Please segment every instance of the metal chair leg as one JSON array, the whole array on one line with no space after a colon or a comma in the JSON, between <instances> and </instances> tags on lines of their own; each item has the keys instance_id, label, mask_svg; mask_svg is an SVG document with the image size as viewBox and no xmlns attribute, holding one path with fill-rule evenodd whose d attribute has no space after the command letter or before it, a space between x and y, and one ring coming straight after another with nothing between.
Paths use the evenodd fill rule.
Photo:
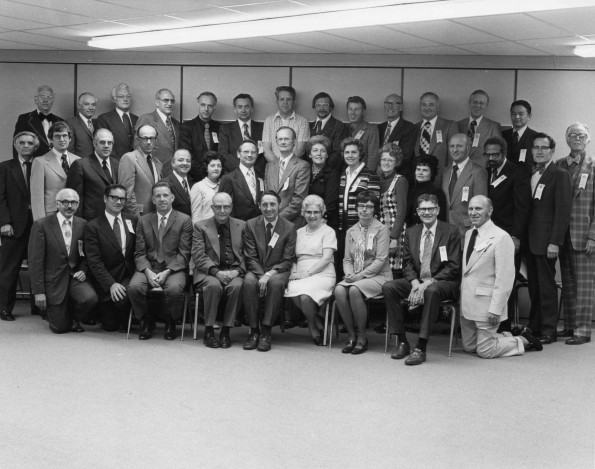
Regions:
<instances>
[{"instance_id":1,"label":"metal chair leg","mask_svg":"<svg viewBox=\"0 0 595 469\"><path fill-rule=\"evenodd\" d=\"M326 303L325 314L324 330L323 341L323 346L326 346L327 344L328 322L329 316L330 301L330 298L329 298Z\"/></svg>"},{"instance_id":2,"label":"metal chair leg","mask_svg":"<svg viewBox=\"0 0 595 469\"><path fill-rule=\"evenodd\" d=\"M195 299L195 308L194 323L193 340L197 340L198 317L199 294L199 292L196 292Z\"/></svg>"},{"instance_id":3,"label":"metal chair leg","mask_svg":"<svg viewBox=\"0 0 595 469\"><path fill-rule=\"evenodd\" d=\"M332 348L332 341L333 331L335 312L336 306L336 302L334 302L331 311L331 321L330 325L331 333L329 337L329 349Z\"/></svg>"},{"instance_id":4,"label":"metal chair leg","mask_svg":"<svg viewBox=\"0 0 595 469\"><path fill-rule=\"evenodd\" d=\"M451 305L447 305L449 306L444 306L450 311L451 317L451 326L450 333L449 350L448 357L451 358L452 352L452 348L453 334L455 330L456 308Z\"/></svg>"},{"instance_id":5,"label":"metal chair leg","mask_svg":"<svg viewBox=\"0 0 595 469\"><path fill-rule=\"evenodd\" d=\"M182 328L181 332L180 341L184 341L184 332L185 328L186 320L188 305L188 294L186 293L184 298L183 313Z\"/></svg>"},{"instance_id":6,"label":"metal chair leg","mask_svg":"<svg viewBox=\"0 0 595 469\"><path fill-rule=\"evenodd\" d=\"M127 331L126 339L129 339L130 332L132 320L133 314L133 308L131 307L129 315L129 317Z\"/></svg>"},{"instance_id":7,"label":"metal chair leg","mask_svg":"<svg viewBox=\"0 0 595 469\"><path fill-rule=\"evenodd\" d=\"M387 308L385 323L385 352L386 354L388 350L389 334L389 323L388 325L389 318L388 314L388 310Z\"/></svg>"}]
</instances>

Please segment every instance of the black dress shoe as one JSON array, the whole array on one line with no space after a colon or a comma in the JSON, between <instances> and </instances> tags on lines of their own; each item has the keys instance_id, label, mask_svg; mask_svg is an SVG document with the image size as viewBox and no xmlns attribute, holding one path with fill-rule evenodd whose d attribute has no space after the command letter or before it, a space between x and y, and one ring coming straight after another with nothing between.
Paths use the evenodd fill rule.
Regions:
<instances>
[{"instance_id":1,"label":"black dress shoe","mask_svg":"<svg viewBox=\"0 0 595 469\"><path fill-rule=\"evenodd\" d=\"M532 334L532 331L528 327L518 326L516 327L521 327L521 331L519 335L525 338L529 343L525 348L527 350L543 351L543 346L540 340ZM514 336L514 331L513 334Z\"/></svg>"},{"instance_id":2,"label":"black dress shoe","mask_svg":"<svg viewBox=\"0 0 595 469\"><path fill-rule=\"evenodd\" d=\"M229 336L227 335L220 335L219 340L219 347L222 348L230 348L231 346L231 340Z\"/></svg>"},{"instance_id":3,"label":"black dress shoe","mask_svg":"<svg viewBox=\"0 0 595 469\"><path fill-rule=\"evenodd\" d=\"M177 337L177 330L175 321L171 320L166 324L166 327L164 335L164 339L167 340L175 340Z\"/></svg>"},{"instance_id":4,"label":"black dress shoe","mask_svg":"<svg viewBox=\"0 0 595 469\"><path fill-rule=\"evenodd\" d=\"M591 341L590 337L578 336L572 336L572 337L566 340L565 343L569 345L582 345Z\"/></svg>"},{"instance_id":5,"label":"black dress shoe","mask_svg":"<svg viewBox=\"0 0 595 469\"><path fill-rule=\"evenodd\" d=\"M257 348L259 340L259 334L257 333L250 333L243 347L244 350L253 350Z\"/></svg>"},{"instance_id":6,"label":"black dress shoe","mask_svg":"<svg viewBox=\"0 0 595 469\"><path fill-rule=\"evenodd\" d=\"M11 312L6 311L2 311L1 313L0 311L0 319L4 321L14 321L15 319Z\"/></svg>"},{"instance_id":7,"label":"black dress shoe","mask_svg":"<svg viewBox=\"0 0 595 469\"><path fill-rule=\"evenodd\" d=\"M368 341L366 338L366 342L363 344L361 344L357 343L351 352L351 354L355 355L362 354L368 349Z\"/></svg>"},{"instance_id":8,"label":"black dress shoe","mask_svg":"<svg viewBox=\"0 0 595 469\"><path fill-rule=\"evenodd\" d=\"M139 334L139 340L147 340L152 338L152 330L150 326L150 321L141 320L141 328Z\"/></svg>"},{"instance_id":9,"label":"black dress shoe","mask_svg":"<svg viewBox=\"0 0 595 469\"><path fill-rule=\"evenodd\" d=\"M257 350L263 352L267 352L271 350L271 336L261 335L258 342Z\"/></svg>"},{"instance_id":10,"label":"black dress shoe","mask_svg":"<svg viewBox=\"0 0 595 469\"><path fill-rule=\"evenodd\" d=\"M352 339L354 340L349 340L341 352L345 354L349 354L352 352L356 345L356 339Z\"/></svg>"},{"instance_id":11,"label":"black dress shoe","mask_svg":"<svg viewBox=\"0 0 595 469\"><path fill-rule=\"evenodd\" d=\"M312 338L316 346L322 346L323 344L323 340L321 336L320 335Z\"/></svg>"},{"instance_id":12,"label":"black dress shoe","mask_svg":"<svg viewBox=\"0 0 595 469\"><path fill-rule=\"evenodd\" d=\"M79 321L75 320L73 320L71 330L73 332L81 333L85 331L83 327L81 325Z\"/></svg>"},{"instance_id":13,"label":"black dress shoe","mask_svg":"<svg viewBox=\"0 0 595 469\"><path fill-rule=\"evenodd\" d=\"M219 342L216 338L213 332L206 332L203 338L203 344L209 348L219 348Z\"/></svg>"},{"instance_id":14,"label":"black dress shoe","mask_svg":"<svg viewBox=\"0 0 595 469\"><path fill-rule=\"evenodd\" d=\"M410 344L405 342L400 342L394 351L391 355L392 360L393 359L402 359L406 357L406 356L410 354Z\"/></svg>"},{"instance_id":15,"label":"black dress shoe","mask_svg":"<svg viewBox=\"0 0 595 469\"><path fill-rule=\"evenodd\" d=\"M572 329L563 329L562 331L558 331L557 333L557 337L573 337L574 335L574 330Z\"/></svg>"},{"instance_id":16,"label":"black dress shoe","mask_svg":"<svg viewBox=\"0 0 595 469\"><path fill-rule=\"evenodd\" d=\"M426 353L420 349L418 348L414 348L413 352L409 355L405 361L405 364L411 366L419 365L426 361Z\"/></svg>"},{"instance_id":17,"label":"black dress shoe","mask_svg":"<svg viewBox=\"0 0 595 469\"><path fill-rule=\"evenodd\" d=\"M553 335L548 334L544 335L540 335L539 339L542 344L551 344L557 342L557 338L556 335Z\"/></svg>"}]
</instances>

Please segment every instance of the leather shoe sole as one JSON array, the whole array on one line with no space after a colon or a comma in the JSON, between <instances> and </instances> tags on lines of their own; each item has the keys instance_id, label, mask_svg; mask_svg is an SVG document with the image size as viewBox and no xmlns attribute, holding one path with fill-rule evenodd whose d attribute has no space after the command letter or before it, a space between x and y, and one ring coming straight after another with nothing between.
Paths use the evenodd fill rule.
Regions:
<instances>
[{"instance_id":1,"label":"leather shoe sole","mask_svg":"<svg viewBox=\"0 0 595 469\"><path fill-rule=\"evenodd\" d=\"M405 361L405 364L411 366L419 365L426 361L426 353L422 351L422 350L418 348L414 348L413 352L409 355Z\"/></svg>"},{"instance_id":2,"label":"leather shoe sole","mask_svg":"<svg viewBox=\"0 0 595 469\"><path fill-rule=\"evenodd\" d=\"M271 350L271 338L267 336L261 337L263 336L261 336L258 343L257 350L263 352L267 352Z\"/></svg>"},{"instance_id":3,"label":"leather shoe sole","mask_svg":"<svg viewBox=\"0 0 595 469\"><path fill-rule=\"evenodd\" d=\"M391 354L391 358L394 359L402 359L409 355L410 353L410 346L408 343L400 342L394 352Z\"/></svg>"},{"instance_id":4,"label":"leather shoe sole","mask_svg":"<svg viewBox=\"0 0 595 469\"><path fill-rule=\"evenodd\" d=\"M571 337L565 341L566 344L571 345L582 345L591 341L590 337L578 336L573 336Z\"/></svg>"}]
</instances>

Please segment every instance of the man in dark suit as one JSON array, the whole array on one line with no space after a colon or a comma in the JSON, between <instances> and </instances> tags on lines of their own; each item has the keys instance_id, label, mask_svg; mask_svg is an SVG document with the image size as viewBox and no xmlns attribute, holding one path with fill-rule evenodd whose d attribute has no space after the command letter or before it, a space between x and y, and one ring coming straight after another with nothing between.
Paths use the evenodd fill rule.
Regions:
<instances>
[{"instance_id":1,"label":"man in dark suit","mask_svg":"<svg viewBox=\"0 0 595 469\"><path fill-rule=\"evenodd\" d=\"M55 96L52 88L47 85L42 85L37 89L37 94L34 99L37 109L31 112L19 115L15 127L14 136L21 132L26 131L34 133L37 137L39 141L39 145L32 157L44 155L50 151L50 140L48 137L48 132L51 125L64 119L51 113L51 109L54 103ZM13 157L17 159L17 152L13 148Z\"/></svg>"},{"instance_id":2,"label":"man in dark suit","mask_svg":"<svg viewBox=\"0 0 595 469\"><path fill-rule=\"evenodd\" d=\"M135 249L135 235L132 220L122 217L121 213L124 207L126 196L125 188L118 184L107 185L104 191L105 211L85 225L84 245L89 269L99 300L97 312L103 327L107 331L125 330L130 304L127 293L127 288L135 269L134 255Z\"/></svg>"},{"instance_id":3,"label":"man in dark suit","mask_svg":"<svg viewBox=\"0 0 595 469\"><path fill-rule=\"evenodd\" d=\"M461 241L459 231L456 226L437 220L439 209L437 196L431 194L423 194L418 199L417 213L423 222L406 230L403 251L403 278L386 282L382 288L388 314L388 327L390 332L397 335L398 344L391 357L395 359L402 359L410 355L405 361L405 365L418 365L426 361L426 348L432 327L438 317L441 301L457 299L459 295L461 251ZM410 308L423 307L418 341L412 353L406 336L402 300L408 300Z\"/></svg>"},{"instance_id":4,"label":"man in dark suit","mask_svg":"<svg viewBox=\"0 0 595 469\"><path fill-rule=\"evenodd\" d=\"M79 196L80 202L76 215L89 221L102 214L105 208L104 191L107 186L118 182L119 161L111 156L114 140L110 131L105 129L99 129L93 140L94 151L85 158L81 158L73 162L68 173L66 186L76 191Z\"/></svg>"},{"instance_id":5,"label":"man in dark suit","mask_svg":"<svg viewBox=\"0 0 595 469\"><path fill-rule=\"evenodd\" d=\"M186 215L191 216L191 209L190 190L195 182L188 176L191 166L191 157L189 152L183 148L175 152L171 160L170 168L174 171L162 179L162 181L168 182L171 186L174 197L173 205L173 209Z\"/></svg>"},{"instance_id":6,"label":"man in dark suit","mask_svg":"<svg viewBox=\"0 0 595 469\"><path fill-rule=\"evenodd\" d=\"M279 216L280 197L273 191L264 191L261 196L259 206L263 215L250 220L246 224L244 240L244 253L247 272L244 279L243 294L243 304L250 328L249 336L244 345L245 350L257 349L264 352L271 350L271 328L275 324L279 311L282 306L284 292L287 286L291 269L295 256L296 233L294 224ZM264 314L260 320L260 298L264 298Z\"/></svg>"},{"instance_id":7,"label":"man in dark suit","mask_svg":"<svg viewBox=\"0 0 595 469\"><path fill-rule=\"evenodd\" d=\"M568 171L557 166L552 160L555 149L555 139L544 133L537 133L533 141L532 148L535 167L535 171L531 179L532 205L528 227L528 247L527 265L531 308L528 326L542 342L548 344L556 341L558 314L558 297L555 277L556 273L555 268L560 249L564 242L568 228L571 214L572 198L571 178Z\"/></svg>"},{"instance_id":8,"label":"man in dark suit","mask_svg":"<svg viewBox=\"0 0 595 469\"><path fill-rule=\"evenodd\" d=\"M74 190L65 188L56 194L57 213L40 219L33 223L28 250L29 268L32 292L35 296L36 306L42 311L46 311L50 330L55 333L74 332L85 332L79 322L88 320L97 302L97 296L87 277L88 268L84 253L83 237L86 221L74 216L78 203L78 195Z\"/></svg>"},{"instance_id":9,"label":"man in dark suit","mask_svg":"<svg viewBox=\"0 0 595 469\"><path fill-rule=\"evenodd\" d=\"M337 119L332 114L335 106L331 96L325 92L320 92L315 95L312 101L312 107L316 113L316 120L309 123L310 129L310 136L322 135L326 137L330 140L330 146L328 150L328 165L336 170L340 170L343 166L344 161L340 149L341 141L349 136L349 127Z\"/></svg>"},{"instance_id":10,"label":"man in dark suit","mask_svg":"<svg viewBox=\"0 0 595 469\"><path fill-rule=\"evenodd\" d=\"M115 109L100 115L97 120L97 128L104 128L110 130L114 138L114 144L112 156L120 160L123 154L133 151L133 144L134 130L137 123L138 117L130 112L130 108L132 99L130 87L125 83L121 83L113 87L112 92L112 100L115 105Z\"/></svg>"},{"instance_id":11,"label":"man in dark suit","mask_svg":"<svg viewBox=\"0 0 595 469\"><path fill-rule=\"evenodd\" d=\"M88 92L84 92L79 96L77 105L78 109L78 113L74 116L66 120L72 131L72 137L67 150L79 156L82 157L92 154L94 150L93 136L97 125L97 120L93 118L96 110L97 100L95 96Z\"/></svg>"},{"instance_id":12,"label":"man in dark suit","mask_svg":"<svg viewBox=\"0 0 595 469\"><path fill-rule=\"evenodd\" d=\"M164 336L165 340L173 340L177 337L176 320L181 317L192 238L192 225L190 217L172 209L173 197L171 186L166 182L159 182L153 186L153 201L158 211L144 215L140 218L136 227L136 241L135 256L136 270L129 284L128 294L136 316L141 320L140 340L151 339L154 326L154 319L151 312L148 308L147 297L149 290L163 290L167 307L166 327Z\"/></svg>"},{"instance_id":13,"label":"man in dark suit","mask_svg":"<svg viewBox=\"0 0 595 469\"><path fill-rule=\"evenodd\" d=\"M416 139L416 126L411 122L407 121L402 118L403 106L403 100L401 96L393 93L388 95L384 101L384 111L387 121L379 124L378 129L379 135L380 147L393 142L397 144L401 149L403 153L403 161L399 173L411 179L413 176L413 170L412 165L414 154Z\"/></svg>"},{"instance_id":14,"label":"man in dark suit","mask_svg":"<svg viewBox=\"0 0 595 469\"><path fill-rule=\"evenodd\" d=\"M202 93L197 97L198 109L198 115L193 119L182 123L180 133L180 140L179 147L189 151L192 158L192 163L190 175L195 181L199 181L206 176L203 171L204 154L208 151L218 151L218 133L220 129L220 123L211 118L216 109L217 105L217 99L214 93L207 91Z\"/></svg>"},{"instance_id":15,"label":"man in dark suit","mask_svg":"<svg viewBox=\"0 0 595 469\"><path fill-rule=\"evenodd\" d=\"M243 250L243 239L245 222L229 216L232 209L232 200L228 193L220 192L212 198L212 206L214 217L197 222L194 226L194 231L192 249L192 258L195 264L194 275L194 284L197 289L201 289L204 298L205 326L204 344L211 348L229 348L231 344L229 333L230 329L234 324L237 312L241 305L241 292L246 269ZM222 295L226 300L223 321L219 339L214 336L214 325L216 320L218 308Z\"/></svg>"},{"instance_id":16,"label":"man in dark suit","mask_svg":"<svg viewBox=\"0 0 595 469\"><path fill-rule=\"evenodd\" d=\"M524 100L518 100L513 102L510 109L512 128L503 131L501 136L506 140L508 148L507 157L510 161L520 164L526 171L527 176L530 177L532 167L534 163L531 148L533 140L537 132L528 126L532 113L531 104Z\"/></svg>"},{"instance_id":17,"label":"man in dark suit","mask_svg":"<svg viewBox=\"0 0 595 469\"><path fill-rule=\"evenodd\" d=\"M153 157L159 160L162 164L162 173L164 177L172 173L171 163L173 154L178 148L180 136L180 124L178 120L172 117L173 108L176 101L172 92L168 89L163 88L156 92L155 97L156 110L151 113L141 115L138 119L135 128L137 129L146 124L150 125L157 129L157 141L153 153ZM138 138L135 138L134 148L138 147L139 143Z\"/></svg>"},{"instance_id":18,"label":"man in dark suit","mask_svg":"<svg viewBox=\"0 0 595 469\"><path fill-rule=\"evenodd\" d=\"M263 180L257 177L254 170L255 163L257 159L257 144L253 141L245 141L237 148L237 154L240 161L239 167L231 172L224 175L221 180L219 191L228 193L232 198L232 209L231 216L246 221L260 215L260 210L258 204L259 195L264 189L264 185Z\"/></svg>"},{"instance_id":19,"label":"man in dark suit","mask_svg":"<svg viewBox=\"0 0 595 469\"><path fill-rule=\"evenodd\" d=\"M266 165L266 159L264 156L262 140L263 126L263 122L257 122L252 120L252 116L254 108L254 101L250 94L239 94L233 99L234 112L238 120L221 125L218 136L219 140L218 153L223 156L224 167L226 172L230 172L237 168L240 163L237 154L237 150L241 143L246 140L250 140L257 142L259 154L255 166L256 176L263 179Z\"/></svg>"},{"instance_id":20,"label":"man in dark suit","mask_svg":"<svg viewBox=\"0 0 595 469\"><path fill-rule=\"evenodd\" d=\"M23 259L27 258L27 249L31 227L33 222L29 190L32 159L39 142L37 137L33 132L24 131L18 133L14 139L14 145L19 158L0 163L0 257L2 264L0 271L0 319L6 321L14 321L12 313L16 299L16 291L20 269Z\"/></svg>"}]
</instances>

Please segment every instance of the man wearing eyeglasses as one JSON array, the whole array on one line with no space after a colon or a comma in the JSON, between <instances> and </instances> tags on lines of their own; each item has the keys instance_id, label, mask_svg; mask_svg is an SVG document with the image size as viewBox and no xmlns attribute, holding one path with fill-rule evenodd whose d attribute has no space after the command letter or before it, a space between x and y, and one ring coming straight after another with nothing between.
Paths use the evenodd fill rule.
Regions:
<instances>
[{"instance_id":1,"label":"man wearing eyeglasses","mask_svg":"<svg viewBox=\"0 0 595 469\"><path fill-rule=\"evenodd\" d=\"M130 87L125 83L121 83L112 87L112 100L115 106L114 110L101 114L97 120L97 127L107 129L111 131L114 138L114 146L111 155L119 160L125 153L133 151L133 144L134 130L137 123L138 117L130 112L132 99Z\"/></svg>"},{"instance_id":2,"label":"man wearing eyeglasses","mask_svg":"<svg viewBox=\"0 0 595 469\"><path fill-rule=\"evenodd\" d=\"M82 219L74 216L79 204L79 198L74 190L64 188L57 193L55 201L57 213L42 218L34 222L29 242L28 253L31 290L35 297L36 306L42 311L46 311L50 330L55 333L76 332L85 332L80 323L91 319L90 314L97 303L97 295L87 277L88 268L84 250L83 236L86 222Z\"/></svg>"},{"instance_id":3,"label":"man wearing eyeglasses","mask_svg":"<svg viewBox=\"0 0 595 469\"><path fill-rule=\"evenodd\" d=\"M590 142L590 129L584 124L576 122L566 129L566 140L571 152L567 157L557 160L556 164L561 168L567 170L571 177L573 196L569 228L560 257L563 288L564 314L564 330L557 336L568 337L565 344L580 345L590 342L593 311L595 307L595 198L593 157L587 154L586 148Z\"/></svg>"},{"instance_id":4,"label":"man wearing eyeglasses","mask_svg":"<svg viewBox=\"0 0 595 469\"><path fill-rule=\"evenodd\" d=\"M344 162L340 152L340 144L343 139L349 136L349 128L342 122L335 118L332 114L335 106L331 96L325 92L320 92L315 95L312 101L312 107L315 111L316 115L316 120L309 123L310 129L310 136L322 135L330 139L331 144L328 156L328 164L334 169L338 170L342 168Z\"/></svg>"},{"instance_id":5,"label":"man wearing eyeglasses","mask_svg":"<svg viewBox=\"0 0 595 469\"><path fill-rule=\"evenodd\" d=\"M105 210L104 195L105 187L118 182L119 160L110 156L113 148L114 140L110 131L105 129L98 129L93 140L94 152L84 158L74 161L69 171L65 187L75 190L79 196L80 202L76 215L89 221L100 215Z\"/></svg>"},{"instance_id":6,"label":"man wearing eyeglasses","mask_svg":"<svg viewBox=\"0 0 595 469\"><path fill-rule=\"evenodd\" d=\"M152 126L157 129L157 139L153 154L154 158L158 159L162 164L162 173L164 177L172 173L171 161L173 154L178 148L180 136L180 122L172 116L173 111L176 100L174 95L169 89L163 88L156 92L155 97L156 110L151 113L140 115L136 125L136 129L147 124ZM139 143L138 138L135 137L134 147L138 147Z\"/></svg>"},{"instance_id":7,"label":"man wearing eyeglasses","mask_svg":"<svg viewBox=\"0 0 595 469\"><path fill-rule=\"evenodd\" d=\"M84 246L90 273L98 295L99 301L96 311L103 328L107 331L125 331L130 304L128 297L127 290L131 278L135 271L134 253L135 249L135 230L132 220L121 215L126 201L126 191L124 187L118 184L112 184L105 187L103 199L106 210L85 225Z\"/></svg>"}]
</instances>

